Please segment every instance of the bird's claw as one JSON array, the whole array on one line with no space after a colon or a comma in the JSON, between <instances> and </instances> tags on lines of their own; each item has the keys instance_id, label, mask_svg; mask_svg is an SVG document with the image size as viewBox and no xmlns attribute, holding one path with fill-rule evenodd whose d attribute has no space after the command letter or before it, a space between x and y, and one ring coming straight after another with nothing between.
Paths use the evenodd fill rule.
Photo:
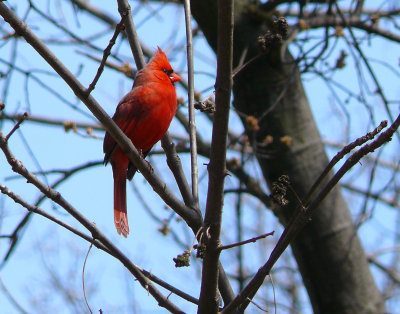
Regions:
<instances>
[{"instance_id":1,"label":"bird's claw","mask_svg":"<svg viewBox=\"0 0 400 314\"><path fill-rule=\"evenodd\" d=\"M138 149L138 152L141 158L144 159L145 157L143 153L142 149Z\"/></svg>"},{"instance_id":2,"label":"bird's claw","mask_svg":"<svg viewBox=\"0 0 400 314\"><path fill-rule=\"evenodd\" d=\"M154 170L150 162L146 160L145 160L148 165L149 168L152 174L154 171Z\"/></svg>"}]
</instances>

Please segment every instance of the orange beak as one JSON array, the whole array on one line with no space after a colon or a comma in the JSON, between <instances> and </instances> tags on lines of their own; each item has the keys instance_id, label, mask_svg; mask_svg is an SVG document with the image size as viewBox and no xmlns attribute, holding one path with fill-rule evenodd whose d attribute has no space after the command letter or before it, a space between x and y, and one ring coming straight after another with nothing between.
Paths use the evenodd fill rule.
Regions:
<instances>
[{"instance_id":1,"label":"orange beak","mask_svg":"<svg viewBox=\"0 0 400 314\"><path fill-rule=\"evenodd\" d=\"M182 80L180 76L175 73L172 73L169 78L170 78L171 82L173 83L178 82Z\"/></svg>"}]
</instances>

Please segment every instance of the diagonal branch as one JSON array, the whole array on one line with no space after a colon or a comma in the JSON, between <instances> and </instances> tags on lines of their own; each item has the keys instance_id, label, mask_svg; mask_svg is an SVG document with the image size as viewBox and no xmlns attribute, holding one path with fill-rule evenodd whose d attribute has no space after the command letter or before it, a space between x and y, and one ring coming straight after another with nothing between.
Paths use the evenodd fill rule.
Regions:
<instances>
[{"instance_id":1,"label":"diagonal branch","mask_svg":"<svg viewBox=\"0 0 400 314\"><path fill-rule=\"evenodd\" d=\"M160 306L164 307L174 313L184 313L172 303L146 278L138 267L130 261L130 259L125 255L99 230L95 224L90 221L85 217L65 199L64 199L60 193L41 182L38 178L27 170L21 162L17 160L10 150L6 140L1 131L0 132L0 148L4 154L13 171L19 174L25 178L45 195L63 208L92 234L93 241L97 240L105 246L111 255L115 256L132 274L149 293L158 301Z\"/></svg>"},{"instance_id":2,"label":"diagonal branch","mask_svg":"<svg viewBox=\"0 0 400 314\"><path fill-rule=\"evenodd\" d=\"M125 15L127 18L124 24L126 28L126 32L130 46L132 51L132 55L134 56L135 62L139 70L145 66L145 62L143 54L138 37L136 31L133 20L130 6L127 0L118 0L118 10L123 20Z\"/></svg>"},{"instance_id":3,"label":"diagonal branch","mask_svg":"<svg viewBox=\"0 0 400 314\"><path fill-rule=\"evenodd\" d=\"M77 229L73 227L42 209L36 206L30 204L21 198L21 197L10 190L4 185L0 183L0 192L6 195L12 199L15 203L19 204L25 208L31 213L35 213L48 219L54 222L64 228L70 231L81 238L93 244L98 248L110 254L112 253L100 242L96 239L94 239L86 234Z\"/></svg>"},{"instance_id":4,"label":"diagonal branch","mask_svg":"<svg viewBox=\"0 0 400 314\"><path fill-rule=\"evenodd\" d=\"M366 155L371 153L391 140L396 131L400 125L400 114L391 126L377 138L370 143L366 144L352 154L343 165L318 194L309 204L306 208L302 208L299 212L295 213L295 220L286 227L271 254L267 262L260 268L256 274L243 290L239 294L236 299L223 310L222 313L231 313L236 310L244 311L264 281L265 277L270 274L271 269L278 259L301 229L306 225L323 200L338 183L343 176Z\"/></svg>"},{"instance_id":5,"label":"diagonal branch","mask_svg":"<svg viewBox=\"0 0 400 314\"><path fill-rule=\"evenodd\" d=\"M101 61L97 72L94 79L93 80L90 84L87 90L87 93L90 94L94 89L100 77L103 72L106 61L111 52L111 50L120 32L123 28L124 23L126 22L127 16L128 15L123 15L121 19L120 23L117 24L115 31L110 41L108 46L106 48L103 53L103 57Z\"/></svg>"},{"instance_id":6,"label":"diagonal branch","mask_svg":"<svg viewBox=\"0 0 400 314\"><path fill-rule=\"evenodd\" d=\"M62 221L56 217L50 214L38 207L30 204L23 200L22 198L11 191L5 186L0 183L0 191L28 210L31 213L35 213L40 215L56 223L70 231L88 242L94 244L98 248L115 257L118 258L118 256L116 256L106 247L102 243L97 240L74 228ZM188 301L197 305L198 301L197 299L178 289L159 278L150 272L143 269L139 266L135 265L145 276L154 282L166 289Z\"/></svg>"},{"instance_id":7,"label":"diagonal branch","mask_svg":"<svg viewBox=\"0 0 400 314\"><path fill-rule=\"evenodd\" d=\"M14 251L21 240L21 235L23 231L26 227L32 216L33 211L29 211L21 220L9 236L11 240L10 246L5 254L3 259L0 264L0 268L4 267L9 258ZM55 181L50 187L54 189L73 175L84 169L100 165L103 162L90 162L80 165L71 169L60 171L55 170L43 172L39 172L35 174L46 174L58 172L62 172L64 174L60 178ZM46 197L42 194L37 201L33 202L34 206L38 207ZM29 208L23 205L25 207L29 210Z\"/></svg>"}]
</instances>

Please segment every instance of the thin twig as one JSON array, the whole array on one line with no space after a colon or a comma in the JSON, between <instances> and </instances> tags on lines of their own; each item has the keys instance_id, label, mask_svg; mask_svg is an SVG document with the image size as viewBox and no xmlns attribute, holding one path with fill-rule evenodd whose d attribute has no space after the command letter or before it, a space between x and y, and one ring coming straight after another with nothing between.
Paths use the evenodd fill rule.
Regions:
<instances>
[{"instance_id":1,"label":"thin twig","mask_svg":"<svg viewBox=\"0 0 400 314\"><path fill-rule=\"evenodd\" d=\"M6 142L9 140L9 139L13 134L20 126L26 118L28 115L28 114L26 111L20 118L17 123L16 123L11 131L7 134L5 138Z\"/></svg>"},{"instance_id":2,"label":"thin twig","mask_svg":"<svg viewBox=\"0 0 400 314\"><path fill-rule=\"evenodd\" d=\"M398 285L400 285L400 274L393 269L384 265L377 259L373 256L368 256L367 258L369 262L376 266L378 268L385 273L386 273L391 280Z\"/></svg>"},{"instance_id":3,"label":"thin twig","mask_svg":"<svg viewBox=\"0 0 400 314\"><path fill-rule=\"evenodd\" d=\"M187 51L188 73L188 101L189 123L190 146L191 152L191 167L192 189L193 199L194 203L194 207L199 207L198 181L197 149L196 134L195 112L194 107L194 75L193 52L193 47L192 32L191 19L190 0L184 0L184 5L186 33Z\"/></svg>"},{"instance_id":4,"label":"thin twig","mask_svg":"<svg viewBox=\"0 0 400 314\"><path fill-rule=\"evenodd\" d=\"M262 239L266 238L267 236L271 236L273 235L275 231L273 231L268 233L246 240L242 241L228 245L221 246L218 248L220 251L232 248L250 243L254 243L259 240Z\"/></svg>"},{"instance_id":5,"label":"thin twig","mask_svg":"<svg viewBox=\"0 0 400 314\"><path fill-rule=\"evenodd\" d=\"M64 119L57 119L42 117L33 115L29 115L24 119L27 121L33 122L41 124L52 125L57 126L61 126L65 127L65 126L68 121ZM74 126L75 127L79 129L90 129L98 131L104 131L105 129L102 125L93 123L79 122L74 122L76 121L72 122ZM1 116L1 119L10 120L19 120L24 116L20 114L5 114Z\"/></svg>"},{"instance_id":6,"label":"thin twig","mask_svg":"<svg viewBox=\"0 0 400 314\"><path fill-rule=\"evenodd\" d=\"M19 304L17 300L10 292L7 288L2 279L0 275L0 287L4 294L8 299L20 313L24 314L28 314L28 312Z\"/></svg>"},{"instance_id":7,"label":"thin twig","mask_svg":"<svg viewBox=\"0 0 400 314\"><path fill-rule=\"evenodd\" d=\"M367 69L376 87L376 92L380 97L384 103L385 109L390 121L390 123L394 124L394 118L392 113L389 107L389 102L383 91L383 88L380 83L368 60L360 46L351 26L348 23L341 9L337 3L333 2L335 6L339 16L345 24L352 39L352 44L358 52L359 55ZM397 136L400 140L400 134L397 133Z\"/></svg>"},{"instance_id":8,"label":"thin twig","mask_svg":"<svg viewBox=\"0 0 400 314\"><path fill-rule=\"evenodd\" d=\"M257 60L265 54L262 53L260 53L253 57L245 63L243 64L241 64L234 69L232 74L232 78L236 78L234 77L239 73L245 68L252 63Z\"/></svg>"},{"instance_id":9,"label":"thin twig","mask_svg":"<svg viewBox=\"0 0 400 314\"><path fill-rule=\"evenodd\" d=\"M10 150L1 131L0 132L0 147L13 170L15 172L26 178L28 182L32 184L50 199L62 207L91 233L93 238L98 240L111 252L110 254L117 258L131 273L150 294L158 301L159 305L175 313L183 313L180 309L166 298L143 274L138 267L131 262L129 258L125 255L99 230L95 224L91 222L67 201L63 198L61 194L43 183L35 176L27 170L21 162L17 160ZM0 1L0 13L2 4Z\"/></svg>"},{"instance_id":10,"label":"thin twig","mask_svg":"<svg viewBox=\"0 0 400 314\"><path fill-rule=\"evenodd\" d=\"M104 65L111 69L112 69L124 74L127 78L134 79L135 76L137 72L138 71L134 70L129 62L125 62L121 65L107 60ZM76 53L84 56L90 59L99 63L101 63L102 59L95 56L89 53L82 51L77 50Z\"/></svg>"},{"instance_id":11,"label":"thin twig","mask_svg":"<svg viewBox=\"0 0 400 314\"><path fill-rule=\"evenodd\" d=\"M139 70L143 68L146 64L144 58L141 46L136 31L132 16L131 8L127 0L118 0L118 10L122 19L126 14L127 18L124 24L128 40L131 48L132 54L134 57L136 65Z\"/></svg>"},{"instance_id":12,"label":"thin twig","mask_svg":"<svg viewBox=\"0 0 400 314\"><path fill-rule=\"evenodd\" d=\"M74 234L87 241L93 244L98 248L110 254L112 253L101 243L89 236L75 228L66 223L58 218L50 214L39 207L38 206L34 206L25 201L18 195L8 189L8 187L0 183L0 192L6 195L12 199L15 203L19 204L25 208L30 212L35 213L46 218L64 228L70 231Z\"/></svg>"},{"instance_id":13,"label":"thin twig","mask_svg":"<svg viewBox=\"0 0 400 314\"><path fill-rule=\"evenodd\" d=\"M88 242L93 245L107 253L117 258L111 251L100 242L74 228L48 213L37 206L31 205L22 199L22 198L11 191L4 185L0 184L0 191L28 210L31 213L35 213L44 217L56 223L62 227L70 231ZM139 266L135 265L146 277L164 288L170 291L184 299L195 304L198 304L198 300L184 292L174 287L162 280L152 273L143 269Z\"/></svg>"},{"instance_id":14,"label":"thin twig","mask_svg":"<svg viewBox=\"0 0 400 314\"><path fill-rule=\"evenodd\" d=\"M400 126L400 114L392 125L385 131L380 134L377 138L370 143L367 143L349 157L343 165L321 190L313 200L309 202L307 207L300 211L297 211L282 234L271 254L267 262L260 268L256 274L247 285L239 294L234 301L227 305L222 314L231 313L237 309L241 312L245 310L249 303L248 299L252 299L262 284L265 278L270 272L273 266L297 234L307 223L315 210L318 208L322 201L337 184L344 175L366 155L374 151L392 139L393 135Z\"/></svg>"},{"instance_id":15,"label":"thin twig","mask_svg":"<svg viewBox=\"0 0 400 314\"><path fill-rule=\"evenodd\" d=\"M259 310L265 313L268 313L268 310L264 309L259 305L252 300L250 299L247 300L259 309Z\"/></svg>"},{"instance_id":16,"label":"thin twig","mask_svg":"<svg viewBox=\"0 0 400 314\"><path fill-rule=\"evenodd\" d=\"M88 303L87 296L86 298L85 283L85 276L84 278L86 264L89 254L93 245L91 243L90 245L87 254L86 254L83 266L82 273L82 282L83 288L82 286L83 291L84 299L87 307L90 313L92 314L92 311Z\"/></svg>"},{"instance_id":17,"label":"thin twig","mask_svg":"<svg viewBox=\"0 0 400 314\"><path fill-rule=\"evenodd\" d=\"M181 161L176 151L176 148L169 133L168 133L161 139L161 145L166 155L167 159L167 165L171 170L173 174L185 204L188 206L193 206L194 209L199 211L198 206L194 206L194 202L193 195L190 191L190 187L183 171Z\"/></svg>"},{"instance_id":18,"label":"thin twig","mask_svg":"<svg viewBox=\"0 0 400 314\"><path fill-rule=\"evenodd\" d=\"M277 314L277 303L276 296L275 287L272 275L270 274L268 275L271 281L271 284L273 292L274 306L275 314Z\"/></svg>"},{"instance_id":19,"label":"thin twig","mask_svg":"<svg viewBox=\"0 0 400 314\"><path fill-rule=\"evenodd\" d=\"M310 189L308 193L303 202L306 207L311 198L313 194L321 183L326 177L327 175L333 168L343 157L349 153L355 148L362 145L368 141L373 139L375 136L381 132L383 128L387 127L388 122L385 120L380 123L380 125L372 131L367 133L366 135L359 138L347 145L333 157L329 163Z\"/></svg>"},{"instance_id":20,"label":"thin twig","mask_svg":"<svg viewBox=\"0 0 400 314\"><path fill-rule=\"evenodd\" d=\"M109 55L110 55L112 47L113 47L117 38L119 34L123 29L124 28L124 24L128 16L129 15L122 15L121 21L117 25L114 33L108 45L104 51L103 53L103 57L101 61L95 77L91 83L90 84L87 90L87 94L90 94L94 89L104 69L105 64Z\"/></svg>"}]
</instances>

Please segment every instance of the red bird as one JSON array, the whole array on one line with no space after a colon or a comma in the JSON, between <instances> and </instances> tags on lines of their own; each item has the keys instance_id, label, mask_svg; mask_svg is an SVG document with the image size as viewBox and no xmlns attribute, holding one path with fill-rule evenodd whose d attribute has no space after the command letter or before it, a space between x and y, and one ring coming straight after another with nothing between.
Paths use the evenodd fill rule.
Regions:
<instances>
[{"instance_id":1,"label":"red bird","mask_svg":"<svg viewBox=\"0 0 400 314\"><path fill-rule=\"evenodd\" d=\"M132 142L139 152L145 157L156 143L165 135L174 116L177 108L177 98L174 83L182 80L173 70L164 52L158 47L155 55L147 65L137 73L132 90L120 101L112 118L119 127ZM106 132L103 145L103 152L105 153L104 164L111 163L114 181L114 221L118 234L122 234L125 238L129 233L129 228L127 215L126 194L126 179L131 180L138 169L131 163L110 134Z\"/></svg>"}]
</instances>

